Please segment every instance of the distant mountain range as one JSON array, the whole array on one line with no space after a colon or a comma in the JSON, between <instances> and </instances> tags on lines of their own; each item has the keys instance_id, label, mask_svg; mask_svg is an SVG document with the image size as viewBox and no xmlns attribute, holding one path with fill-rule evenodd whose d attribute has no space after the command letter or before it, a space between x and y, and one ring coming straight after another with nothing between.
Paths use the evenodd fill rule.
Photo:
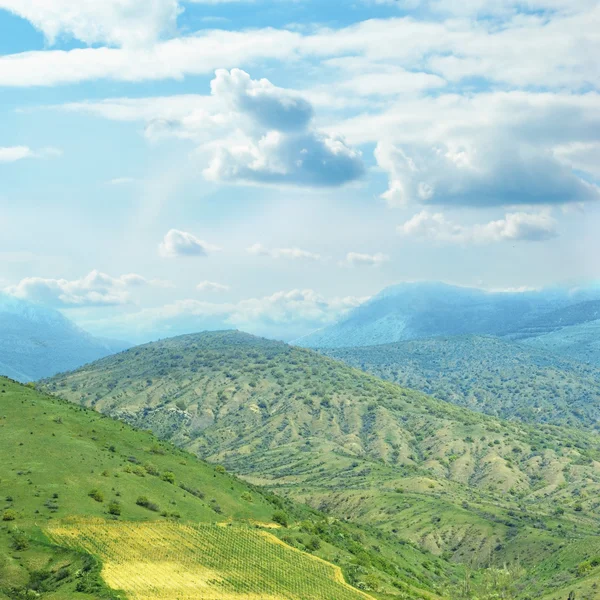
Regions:
<instances>
[{"instance_id":1,"label":"distant mountain range","mask_svg":"<svg viewBox=\"0 0 600 600\"><path fill-rule=\"evenodd\" d=\"M58 311L6 295L0 294L0 374L22 382L30 381L49 376L76 368L84 364L128 348L128 343L96 338L81 329Z\"/></svg>"},{"instance_id":2,"label":"distant mountain range","mask_svg":"<svg viewBox=\"0 0 600 600\"><path fill-rule=\"evenodd\" d=\"M600 363L600 289L591 287L574 290L559 288L521 292L492 292L437 283L407 283L387 288L369 301L353 310L339 322L295 341L296 345L312 348L336 348L370 346L417 339L462 335L483 335L501 337L595 364Z\"/></svg>"}]
</instances>

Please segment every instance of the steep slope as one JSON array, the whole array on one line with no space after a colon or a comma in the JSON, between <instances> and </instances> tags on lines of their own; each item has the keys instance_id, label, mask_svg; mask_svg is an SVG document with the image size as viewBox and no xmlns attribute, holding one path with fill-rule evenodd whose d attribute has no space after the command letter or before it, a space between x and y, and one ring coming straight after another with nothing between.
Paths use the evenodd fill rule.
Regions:
<instances>
[{"instance_id":1,"label":"steep slope","mask_svg":"<svg viewBox=\"0 0 600 600\"><path fill-rule=\"evenodd\" d=\"M299 590L319 588L318 596L328 600L364 600L364 596L345 585L334 567L316 560L312 554L340 565L350 580L368 590L376 584L383 591L403 588L411 598L416 585L420 596L446 580L452 580L456 569L412 548L398 549L388 541L339 522L327 521L319 513L268 494L148 434L98 414L0 378L0 597L16 600L41 596L53 600L114 597L100 579L98 558L106 562L103 577L114 586L116 573L127 573L128 597L148 600L164 584L182 584L161 597L211 598L211 581L221 581L217 598L248 600L257 591L274 600L308 600ZM117 561L108 551L107 536L112 536L120 553ZM207 573L211 573L207 589L195 587ZM273 529L272 517L281 522L289 521L288 527ZM228 523L227 532L214 531L217 523ZM255 562L262 554L273 559ZM225 555L218 554L225 543L228 549ZM167 578L155 578L166 568ZM254 562L246 557L249 551L255 554ZM273 534L286 541L283 547ZM377 543L378 553L370 548Z\"/></svg>"},{"instance_id":2,"label":"steep slope","mask_svg":"<svg viewBox=\"0 0 600 600\"><path fill-rule=\"evenodd\" d=\"M597 512L600 487L600 449L596 436L541 424L534 428L481 415L380 380L313 352L235 332L216 332L176 338L142 346L43 383L45 389L157 433L211 461L221 462L246 478L341 517L372 527L402 544L407 542L454 562L466 562L477 566L519 562L525 570L519 580L522 592L539 594L568 584L577 576L551 571L541 580L530 575L536 564L553 556L570 538L593 540L600 523ZM574 560L585 561L585 552L576 550Z\"/></svg>"},{"instance_id":3,"label":"steep slope","mask_svg":"<svg viewBox=\"0 0 600 600\"><path fill-rule=\"evenodd\" d=\"M440 399L481 412L506 419L599 429L600 425L600 369L529 346L498 338L477 336L457 336L414 340L376 346L322 349L322 353L382 378L413 389L417 389Z\"/></svg>"},{"instance_id":4,"label":"steep slope","mask_svg":"<svg viewBox=\"0 0 600 600\"><path fill-rule=\"evenodd\" d=\"M125 349L128 345L124 343L97 339L79 328L57 311L4 295L0 293L0 374L24 382L38 379L76 368L84 364Z\"/></svg>"}]
</instances>

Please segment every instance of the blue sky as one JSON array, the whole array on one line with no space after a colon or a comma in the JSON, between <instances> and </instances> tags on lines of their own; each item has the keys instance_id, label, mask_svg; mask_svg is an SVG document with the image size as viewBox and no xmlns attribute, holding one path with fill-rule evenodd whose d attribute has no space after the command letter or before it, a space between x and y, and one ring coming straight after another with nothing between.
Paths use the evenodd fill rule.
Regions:
<instances>
[{"instance_id":1,"label":"blue sky","mask_svg":"<svg viewBox=\"0 0 600 600\"><path fill-rule=\"evenodd\" d=\"M410 280L438 280L496 290L598 279L600 172L600 77L596 56L600 55L600 9L597 0L364 0L329 2L306 0L202 1L157 0L0 0L0 288L6 293L60 309L92 333L136 341L225 325L289 340L328 324L387 285Z\"/></svg>"}]
</instances>

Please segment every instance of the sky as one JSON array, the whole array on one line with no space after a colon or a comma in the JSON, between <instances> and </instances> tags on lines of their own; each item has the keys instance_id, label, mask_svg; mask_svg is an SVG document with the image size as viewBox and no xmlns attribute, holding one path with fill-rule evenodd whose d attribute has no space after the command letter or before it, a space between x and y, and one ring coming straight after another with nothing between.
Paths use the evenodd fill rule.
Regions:
<instances>
[{"instance_id":1,"label":"sky","mask_svg":"<svg viewBox=\"0 0 600 600\"><path fill-rule=\"evenodd\" d=\"M136 342L209 328L232 327L288 341L333 322L387 286L405 281L435 280L490 289L527 288L600 279L600 219L600 1L591 0L0 0L0 291L60 310L91 333Z\"/></svg>"}]
</instances>

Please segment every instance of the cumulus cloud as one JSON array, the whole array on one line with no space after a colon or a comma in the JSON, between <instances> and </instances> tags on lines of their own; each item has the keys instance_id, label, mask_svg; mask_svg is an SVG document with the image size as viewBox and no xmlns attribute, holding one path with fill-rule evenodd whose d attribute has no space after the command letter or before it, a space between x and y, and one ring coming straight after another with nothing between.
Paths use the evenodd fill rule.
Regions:
<instances>
[{"instance_id":1,"label":"cumulus cloud","mask_svg":"<svg viewBox=\"0 0 600 600\"><path fill-rule=\"evenodd\" d=\"M540 147L533 138L530 144L527 140L509 139L495 131L488 131L483 134L474 136L462 143L440 143L432 147L417 145L404 149L392 144L380 143L377 147L375 154L378 164L389 174L389 188L382 196L391 206L402 206L412 203L473 206L529 205L560 204L600 200L600 188L584 179L568 165L551 152L548 147Z\"/></svg>"},{"instance_id":2,"label":"cumulus cloud","mask_svg":"<svg viewBox=\"0 0 600 600\"><path fill-rule=\"evenodd\" d=\"M207 256L211 253L221 249L217 247L199 239L190 233L174 229L171 229L165 236L159 247L159 254L166 258L172 258L190 256Z\"/></svg>"},{"instance_id":3,"label":"cumulus cloud","mask_svg":"<svg viewBox=\"0 0 600 600\"><path fill-rule=\"evenodd\" d=\"M389 261L390 257L382 253L370 254L352 252L348 252L344 261L340 262L340 266L355 267L365 266L370 267L378 267Z\"/></svg>"},{"instance_id":4,"label":"cumulus cloud","mask_svg":"<svg viewBox=\"0 0 600 600\"><path fill-rule=\"evenodd\" d=\"M27 146L14 146L10 147L0 147L0 163L5 163L14 162L25 159L34 158L51 158L60 156L61 154L60 150L53 148L45 148L41 150L35 151Z\"/></svg>"},{"instance_id":5,"label":"cumulus cloud","mask_svg":"<svg viewBox=\"0 0 600 600\"><path fill-rule=\"evenodd\" d=\"M313 108L307 101L295 94L274 86L267 80L252 80L247 73L239 69L228 70L218 70L211 84L212 95L219 100L219 104L229 108L235 114L234 121L242 135L236 139L222 140L209 166L204 172L207 179L217 181L328 187L342 185L362 177L365 171L360 151L350 148L340 137L318 131L312 124Z\"/></svg>"},{"instance_id":6,"label":"cumulus cloud","mask_svg":"<svg viewBox=\"0 0 600 600\"><path fill-rule=\"evenodd\" d=\"M206 280L202 282L197 285L197 290L201 292L213 292L215 293L228 291L231 288L227 285L222 284Z\"/></svg>"},{"instance_id":7,"label":"cumulus cloud","mask_svg":"<svg viewBox=\"0 0 600 600\"><path fill-rule=\"evenodd\" d=\"M425 210L414 216L398 228L399 234L443 242L463 244L483 244L506 241L520 241L537 242L544 241L557 237L556 222L547 212L533 213L517 212L507 214L504 218L483 224L469 225L460 225L449 220L441 213L432 213Z\"/></svg>"},{"instance_id":8,"label":"cumulus cloud","mask_svg":"<svg viewBox=\"0 0 600 600\"><path fill-rule=\"evenodd\" d=\"M247 253L259 256L265 256L277 259L309 260L314 261L318 261L322 259L321 255L305 250L298 248L277 248L269 249L259 243L257 243L247 248Z\"/></svg>"},{"instance_id":9,"label":"cumulus cloud","mask_svg":"<svg viewBox=\"0 0 600 600\"><path fill-rule=\"evenodd\" d=\"M174 29L177 16L181 10L178 0L0 0L0 9L5 9L31 22L33 26L43 32L49 42L53 44L59 36L69 36L89 44L104 43L117 46L134 46L145 45L155 41L166 31Z\"/></svg>"},{"instance_id":10,"label":"cumulus cloud","mask_svg":"<svg viewBox=\"0 0 600 600\"><path fill-rule=\"evenodd\" d=\"M151 285L163 287L169 283L159 280L149 280L137 274L126 274L116 278L96 270L81 279L73 280L32 277L25 278L15 285L5 288L5 292L14 296L34 302L61 308L69 308L91 306L111 306L127 304L131 302L131 289Z\"/></svg>"},{"instance_id":11,"label":"cumulus cloud","mask_svg":"<svg viewBox=\"0 0 600 600\"><path fill-rule=\"evenodd\" d=\"M158 308L146 309L107 320L82 323L89 331L102 331L106 336L120 332L130 340L142 341L197 331L238 328L251 333L287 340L295 339L325 325L335 322L350 310L363 302L368 298L347 297L327 298L310 289L297 290L281 291L265 297L244 299L236 303L214 303L188 299L175 302Z\"/></svg>"}]
</instances>

